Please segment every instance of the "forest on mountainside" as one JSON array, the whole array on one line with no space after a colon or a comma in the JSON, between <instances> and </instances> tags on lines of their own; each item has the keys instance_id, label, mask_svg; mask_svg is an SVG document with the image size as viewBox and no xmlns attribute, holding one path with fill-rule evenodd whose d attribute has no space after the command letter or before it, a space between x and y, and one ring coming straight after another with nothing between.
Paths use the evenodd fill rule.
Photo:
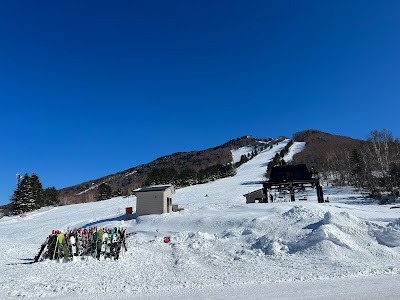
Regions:
<instances>
[{"instance_id":1,"label":"forest on mountainside","mask_svg":"<svg viewBox=\"0 0 400 300\"><path fill-rule=\"evenodd\" d=\"M378 199L383 203L399 198L400 172L400 140L394 137L389 130L384 129L380 130L372 130L365 141L330 134L315 130L307 130L293 134L293 141L306 142L306 149L294 156L293 163L305 163L310 169L313 165L318 172L323 176L324 180L336 185L348 185L353 186L365 192L372 198Z\"/></svg>"},{"instance_id":2,"label":"forest on mountainside","mask_svg":"<svg viewBox=\"0 0 400 300\"><path fill-rule=\"evenodd\" d=\"M37 174L30 175L26 174L18 179L18 184L11 199L10 204L0 208L0 214L8 213L21 214L44 206L97 201L108 199L117 196L130 195L134 189L144 185L165 184L174 184L177 188L197 184L204 183L229 176L233 176L237 167L256 156L259 152L283 140L285 138L259 140L246 136L228 142L220 146L200 151L180 152L159 158L149 163L71 187L57 190L53 187L44 189ZM394 138L390 131L384 130L372 130L365 141L331 134L316 130L307 130L295 133L292 139L281 152L276 154L274 158L269 162L266 173L267 179L273 166L277 165L305 163L310 170L313 166L325 182L336 185L348 185L353 186L385 204L400 197L400 142L398 138ZM292 162L287 162L283 159L294 142L305 142L306 146L304 150L294 156ZM242 155L238 162L232 163L232 150L244 146L252 147L253 151L246 155Z\"/></svg>"},{"instance_id":3,"label":"forest on mountainside","mask_svg":"<svg viewBox=\"0 0 400 300\"><path fill-rule=\"evenodd\" d=\"M60 202L63 204L69 204L86 202L90 202L119 195L129 195L135 189L145 185L171 183L179 187L206 182L220 178L233 175L237 166L232 165L232 150L247 146L256 148L260 146L264 146L283 140L284 136L274 140L270 138L264 139L256 139L250 136L244 136L229 141L219 146L199 151L179 152L158 158L151 162L130 168L124 171L109 175L73 186L64 188L60 190ZM98 190L102 184L103 194L99 199Z\"/></svg>"}]
</instances>

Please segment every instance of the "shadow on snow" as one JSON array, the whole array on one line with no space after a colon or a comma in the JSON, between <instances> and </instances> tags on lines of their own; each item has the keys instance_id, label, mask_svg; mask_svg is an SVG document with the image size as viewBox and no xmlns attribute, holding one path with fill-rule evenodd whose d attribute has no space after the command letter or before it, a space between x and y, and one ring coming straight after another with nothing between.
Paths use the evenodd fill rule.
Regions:
<instances>
[{"instance_id":1,"label":"shadow on snow","mask_svg":"<svg viewBox=\"0 0 400 300\"><path fill-rule=\"evenodd\" d=\"M5 265L27 265L32 264L34 263L34 259L28 258L27 258L18 259L22 262L13 263L9 263Z\"/></svg>"},{"instance_id":2,"label":"shadow on snow","mask_svg":"<svg viewBox=\"0 0 400 300\"><path fill-rule=\"evenodd\" d=\"M249 182L244 182L240 184L242 185L255 185L262 184L265 182L263 181L247 181Z\"/></svg>"},{"instance_id":3,"label":"shadow on snow","mask_svg":"<svg viewBox=\"0 0 400 300\"><path fill-rule=\"evenodd\" d=\"M92 227L90 226L95 226L101 223L112 222L123 221L135 219L137 218L136 213L134 214L129 215L123 214L121 215L116 217L103 219L96 220L81 226L83 228Z\"/></svg>"}]
</instances>

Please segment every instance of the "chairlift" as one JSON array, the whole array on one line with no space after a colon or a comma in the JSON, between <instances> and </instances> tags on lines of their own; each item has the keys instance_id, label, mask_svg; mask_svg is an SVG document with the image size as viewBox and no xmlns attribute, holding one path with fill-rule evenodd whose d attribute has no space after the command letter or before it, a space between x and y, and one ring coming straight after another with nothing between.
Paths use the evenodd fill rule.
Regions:
<instances>
[{"instance_id":1,"label":"chairlift","mask_svg":"<svg viewBox=\"0 0 400 300\"><path fill-rule=\"evenodd\" d=\"M280 190L277 199L276 197L278 203L279 202L287 202L286 198L286 194L287 194L285 190Z\"/></svg>"},{"instance_id":2,"label":"chairlift","mask_svg":"<svg viewBox=\"0 0 400 300\"><path fill-rule=\"evenodd\" d=\"M308 193L307 189L303 188L299 194L299 198L298 196L299 201L307 201L308 199Z\"/></svg>"}]
</instances>

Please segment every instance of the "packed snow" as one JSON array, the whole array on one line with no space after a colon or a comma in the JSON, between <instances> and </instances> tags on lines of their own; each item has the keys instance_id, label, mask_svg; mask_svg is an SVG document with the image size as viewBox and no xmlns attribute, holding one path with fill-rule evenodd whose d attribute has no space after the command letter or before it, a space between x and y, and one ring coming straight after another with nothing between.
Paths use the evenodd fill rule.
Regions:
<instances>
[{"instance_id":1,"label":"packed snow","mask_svg":"<svg viewBox=\"0 0 400 300\"><path fill-rule=\"evenodd\" d=\"M24 217L15 216L0 218L0 243L3 248L0 254L0 298L55 299L166 299L247 299L398 299L400 291L398 282L400 278L400 209L390 209L389 205L378 205L351 189L324 186L324 196L330 203L318 204L315 190L307 191L307 201L284 202L285 198L275 195L275 203L245 204L244 194L260 188L268 162L286 146L288 140L262 152L251 160L239 167L235 176L177 190L172 200L184 211L169 214L142 216L128 221L124 213L126 207L136 207L136 197L120 197L105 201L42 209L28 214ZM127 239L128 250L116 261L91 259L66 262L45 261L32 264L39 247L52 229L64 230L88 226L108 227L121 226L136 234ZM290 160L293 155L304 148L304 143L294 143L285 159ZM167 244L163 242L163 236L171 236L171 242Z\"/></svg>"},{"instance_id":2,"label":"packed snow","mask_svg":"<svg viewBox=\"0 0 400 300\"><path fill-rule=\"evenodd\" d=\"M232 163L236 163L240 161L242 156L244 155L247 156L251 155L254 150L255 150L259 151L263 149L263 147L268 143L264 141L258 141L260 144L257 146L247 146L241 147L237 149L231 150L233 160Z\"/></svg>"}]
</instances>

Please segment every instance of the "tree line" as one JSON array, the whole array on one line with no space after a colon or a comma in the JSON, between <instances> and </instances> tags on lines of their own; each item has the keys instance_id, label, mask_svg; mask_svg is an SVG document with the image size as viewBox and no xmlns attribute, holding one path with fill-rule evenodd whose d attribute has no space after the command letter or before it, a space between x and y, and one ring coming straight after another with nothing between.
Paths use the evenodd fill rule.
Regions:
<instances>
[{"instance_id":1,"label":"tree line","mask_svg":"<svg viewBox=\"0 0 400 300\"><path fill-rule=\"evenodd\" d=\"M381 200L384 203L400 196L400 139L394 138L392 134L389 130L384 129L382 130L372 130L367 137L367 143L360 144L358 147L351 149L339 149L327 153L326 162L324 173L328 180L330 180L339 185L350 185L362 190L367 191L370 197Z\"/></svg>"},{"instance_id":2,"label":"tree line","mask_svg":"<svg viewBox=\"0 0 400 300\"><path fill-rule=\"evenodd\" d=\"M234 164L234 168L238 168L238 167L252 159L256 156L268 146L260 147L255 146L253 150L250 152L246 154L241 155L241 157L239 161Z\"/></svg>"},{"instance_id":3,"label":"tree line","mask_svg":"<svg viewBox=\"0 0 400 300\"><path fill-rule=\"evenodd\" d=\"M54 187L43 188L42 184L38 175L34 173L31 175L26 174L22 176L17 175L18 182L10 201L11 207L11 213L14 215L20 215L27 212L47 206L53 206L60 205L58 190ZM96 190L96 200L100 201L112 198L113 197L122 196L122 192L120 190L112 191L111 186L106 183L101 183Z\"/></svg>"},{"instance_id":4,"label":"tree line","mask_svg":"<svg viewBox=\"0 0 400 300\"><path fill-rule=\"evenodd\" d=\"M274 166L286 165L287 163L284 159L285 155L288 154L290 147L293 145L294 141L292 140L290 140L286 146L280 152L275 154L274 158L268 163L267 170L265 174L265 177L268 178L270 177L271 171Z\"/></svg>"},{"instance_id":5,"label":"tree line","mask_svg":"<svg viewBox=\"0 0 400 300\"><path fill-rule=\"evenodd\" d=\"M197 171L191 168L186 168L179 172L174 167L166 168L154 168L150 171L145 180L144 185L171 184L175 185L177 187L183 187L198 184L206 183L210 181L236 175L236 169L241 165L252 159L262 151L270 146L266 144L263 146L254 146L253 150L247 154L243 154L238 162L225 164L217 164Z\"/></svg>"},{"instance_id":6,"label":"tree line","mask_svg":"<svg viewBox=\"0 0 400 300\"><path fill-rule=\"evenodd\" d=\"M235 169L233 164L221 165L223 164L218 164L198 171L188 168L183 170L179 172L174 168L153 168L149 173L146 178L144 185L171 184L175 185L177 187L182 187L191 185L204 183L221 178L235 175Z\"/></svg>"},{"instance_id":7,"label":"tree line","mask_svg":"<svg viewBox=\"0 0 400 300\"><path fill-rule=\"evenodd\" d=\"M30 177L27 173L23 177L17 175L18 183L16 188L11 198L11 213L15 215L19 215L45 206L56 205L59 205L58 192L55 187L51 187L43 189L43 187L38 175L33 173Z\"/></svg>"},{"instance_id":8,"label":"tree line","mask_svg":"<svg viewBox=\"0 0 400 300\"><path fill-rule=\"evenodd\" d=\"M110 185L104 182L97 187L97 196L96 200L99 201L110 199L114 197L123 196L124 196L124 193L119 189L113 191Z\"/></svg>"}]
</instances>

